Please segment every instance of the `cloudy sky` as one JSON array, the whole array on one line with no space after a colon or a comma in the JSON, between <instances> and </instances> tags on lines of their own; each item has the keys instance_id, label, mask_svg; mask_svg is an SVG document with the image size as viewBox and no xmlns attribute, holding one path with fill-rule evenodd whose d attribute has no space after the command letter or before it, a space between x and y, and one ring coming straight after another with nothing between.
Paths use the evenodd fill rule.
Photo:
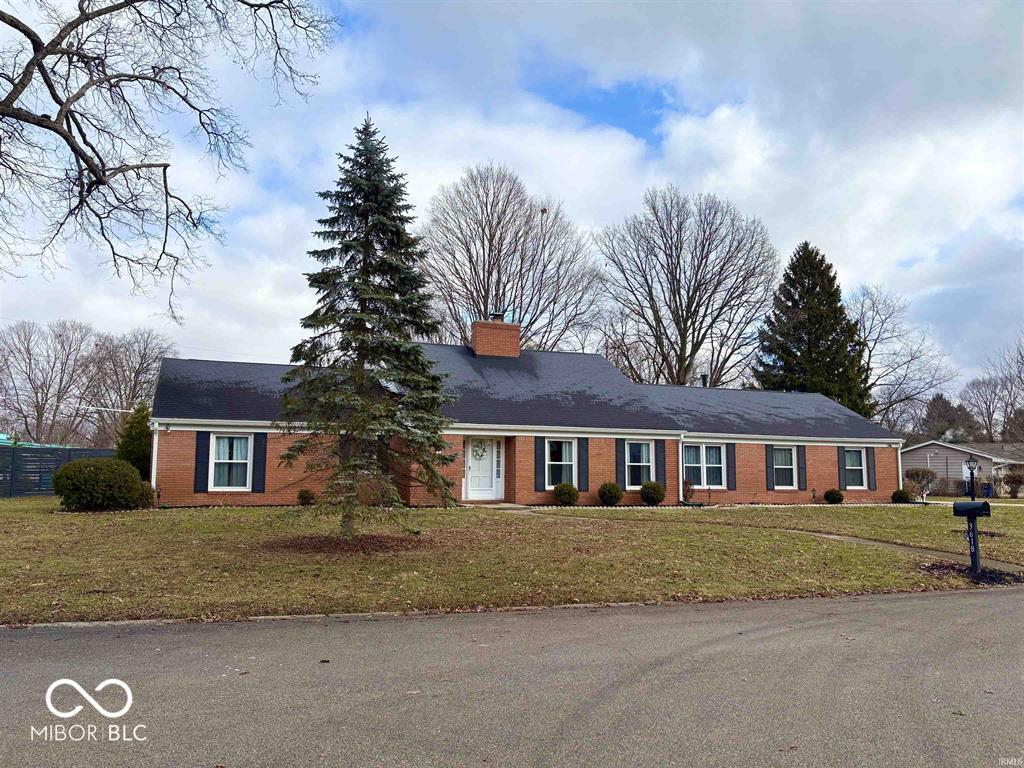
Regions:
<instances>
[{"instance_id":1,"label":"cloudy sky","mask_svg":"<svg viewBox=\"0 0 1024 768\"><path fill-rule=\"evenodd\" d=\"M1024 326L1024 3L905 3L619 4L567 5L374 2L333 7L343 23L331 50L313 65L321 80L311 97L279 104L265 82L247 79L227 63L215 65L224 99L240 116L250 132L249 173L221 176L184 140L177 161L180 178L228 208L223 220L226 240L204 249L210 266L178 289L184 324L174 325L162 314L167 295L158 286L147 295L132 295L90 251L69 246L62 271L0 283L0 320L76 317L113 332L144 324L159 327L177 342L182 356L282 362L301 334L296 320L312 306L303 278L314 219L324 211L315 191L329 187L336 176L336 156L365 112L372 114L407 174L413 202L422 207L439 184L454 180L467 164L493 159L519 171L532 192L557 196L581 225L595 229L637 210L644 188L671 181L687 192L714 191L765 222L782 256L808 238L836 264L845 290L870 281L909 297L914 321L926 326L968 376Z\"/></svg>"}]
</instances>

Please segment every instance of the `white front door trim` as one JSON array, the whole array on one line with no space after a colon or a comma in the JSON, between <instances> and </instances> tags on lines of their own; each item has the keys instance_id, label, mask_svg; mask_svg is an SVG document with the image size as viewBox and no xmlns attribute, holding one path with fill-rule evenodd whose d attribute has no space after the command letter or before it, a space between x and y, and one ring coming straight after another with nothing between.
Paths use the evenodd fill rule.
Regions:
<instances>
[{"instance_id":1,"label":"white front door trim","mask_svg":"<svg viewBox=\"0 0 1024 768\"><path fill-rule=\"evenodd\" d=\"M464 492L463 498L467 500L502 500L504 496L504 447L502 438L469 436L465 438L464 450L465 454Z\"/></svg>"}]
</instances>

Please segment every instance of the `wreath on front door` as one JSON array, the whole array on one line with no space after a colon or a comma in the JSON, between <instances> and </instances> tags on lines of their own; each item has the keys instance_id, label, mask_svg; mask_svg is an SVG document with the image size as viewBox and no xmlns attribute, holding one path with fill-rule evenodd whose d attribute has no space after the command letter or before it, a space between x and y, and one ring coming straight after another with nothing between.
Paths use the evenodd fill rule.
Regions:
<instances>
[{"instance_id":1,"label":"wreath on front door","mask_svg":"<svg viewBox=\"0 0 1024 768\"><path fill-rule=\"evenodd\" d=\"M473 443L472 451L472 455L475 460L481 460L485 458L487 454L487 450L485 445L481 442Z\"/></svg>"}]
</instances>

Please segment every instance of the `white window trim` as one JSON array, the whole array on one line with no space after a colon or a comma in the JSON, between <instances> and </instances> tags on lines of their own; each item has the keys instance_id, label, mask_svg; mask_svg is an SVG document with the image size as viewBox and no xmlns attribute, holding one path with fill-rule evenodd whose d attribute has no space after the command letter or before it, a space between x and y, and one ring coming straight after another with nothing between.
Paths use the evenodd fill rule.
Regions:
<instances>
[{"instance_id":1,"label":"white window trim","mask_svg":"<svg viewBox=\"0 0 1024 768\"><path fill-rule=\"evenodd\" d=\"M252 433L229 433L219 432L210 434L210 440L208 478L208 492L251 492L252 480L252 468L254 441ZM214 485L215 469L216 463L241 463L240 461L236 462L217 461L215 458L216 454L216 441L217 437L243 437L248 440L247 453L247 466L246 475L247 481L245 487L220 487Z\"/></svg>"},{"instance_id":2,"label":"white window trim","mask_svg":"<svg viewBox=\"0 0 1024 768\"><path fill-rule=\"evenodd\" d=\"M798 458L797 453L797 448L794 446L784 446L774 445L772 450L786 450L790 452L792 461L793 481L793 485L780 485L775 482L775 469L780 466L775 464L773 452L773 482L774 490L797 490L799 482L799 469L797 465ZM784 468L791 468L787 465L781 465Z\"/></svg>"},{"instance_id":3,"label":"white window trim","mask_svg":"<svg viewBox=\"0 0 1024 768\"><path fill-rule=\"evenodd\" d=\"M728 486L728 474L726 445L717 443L705 443L683 442L680 446L680 490L686 478L684 468L700 466L701 483L693 485L692 489L707 490L726 490ZM706 449L709 447L719 448L721 452L722 483L717 485L707 485L707 470ZM685 447L698 447L700 452L700 464L687 464L685 460Z\"/></svg>"},{"instance_id":4,"label":"white window trim","mask_svg":"<svg viewBox=\"0 0 1024 768\"><path fill-rule=\"evenodd\" d=\"M578 489L578 444L576 438L546 438L544 449L544 471L545 489L549 491L553 490L555 486L548 483L549 475L548 469L552 464L550 457L549 445L553 442L569 442L573 444L573 458L571 463L572 471L572 485ZM554 462L561 465L568 462Z\"/></svg>"},{"instance_id":5,"label":"white window trim","mask_svg":"<svg viewBox=\"0 0 1024 768\"><path fill-rule=\"evenodd\" d=\"M846 482L846 490L868 490L868 485L866 453L866 449L854 447L844 447L844 477L848 477L848 474L851 469L847 463L846 453L855 451L861 453L861 466L853 470L860 469L863 482L861 485L852 485Z\"/></svg>"},{"instance_id":6,"label":"white window trim","mask_svg":"<svg viewBox=\"0 0 1024 768\"><path fill-rule=\"evenodd\" d=\"M625 490L632 491L636 491L641 489L643 485L629 485L629 470L631 466L648 466L650 469L650 481L656 481L656 472L655 465L656 461L654 441L644 440L625 440L625 477L626 485ZM629 457L629 448L631 444L647 444L649 447L650 462L630 462Z\"/></svg>"}]
</instances>

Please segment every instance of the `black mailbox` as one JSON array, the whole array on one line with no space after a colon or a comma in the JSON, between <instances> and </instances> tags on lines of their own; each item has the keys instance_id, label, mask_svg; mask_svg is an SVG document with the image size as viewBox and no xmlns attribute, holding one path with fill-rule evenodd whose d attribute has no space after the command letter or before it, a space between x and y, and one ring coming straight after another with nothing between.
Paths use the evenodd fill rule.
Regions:
<instances>
[{"instance_id":1,"label":"black mailbox","mask_svg":"<svg viewBox=\"0 0 1024 768\"><path fill-rule=\"evenodd\" d=\"M972 517L991 516L990 507L989 503L985 501L966 501L964 502L954 502L953 507L953 512L954 516L965 517Z\"/></svg>"}]
</instances>

